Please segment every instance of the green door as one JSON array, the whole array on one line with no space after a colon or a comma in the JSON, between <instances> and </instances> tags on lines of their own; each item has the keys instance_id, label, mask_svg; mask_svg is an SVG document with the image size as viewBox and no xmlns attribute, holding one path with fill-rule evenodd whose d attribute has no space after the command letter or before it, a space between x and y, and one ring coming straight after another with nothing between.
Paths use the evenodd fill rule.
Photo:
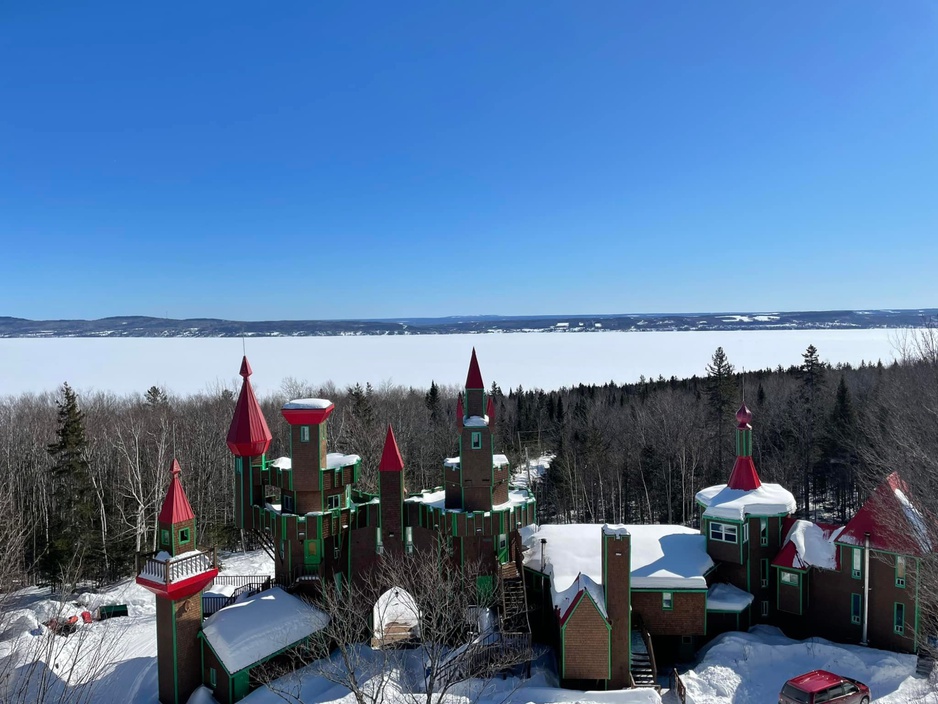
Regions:
<instances>
[{"instance_id":1,"label":"green door","mask_svg":"<svg viewBox=\"0 0 938 704\"><path fill-rule=\"evenodd\" d=\"M508 542L506 534L499 534L498 539L498 547L497 554L499 563L503 564L507 563L509 559Z\"/></svg>"},{"instance_id":2,"label":"green door","mask_svg":"<svg viewBox=\"0 0 938 704\"><path fill-rule=\"evenodd\" d=\"M235 674L232 678L232 701L238 701L246 697L250 689L250 671L246 669Z\"/></svg>"}]
</instances>

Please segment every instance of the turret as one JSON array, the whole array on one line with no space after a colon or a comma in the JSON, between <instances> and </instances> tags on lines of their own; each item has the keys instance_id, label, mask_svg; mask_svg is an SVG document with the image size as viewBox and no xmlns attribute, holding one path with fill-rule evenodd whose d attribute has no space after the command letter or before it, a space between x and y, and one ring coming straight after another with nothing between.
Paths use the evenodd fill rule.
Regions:
<instances>
[{"instance_id":1,"label":"turret","mask_svg":"<svg viewBox=\"0 0 938 704\"><path fill-rule=\"evenodd\" d=\"M737 455L727 488L748 491L761 487L761 481L756 470L752 457L752 430L750 424L753 415L744 402L737 412L736 445Z\"/></svg>"},{"instance_id":2,"label":"turret","mask_svg":"<svg viewBox=\"0 0 938 704\"><path fill-rule=\"evenodd\" d=\"M404 547L404 530L403 509L404 487L404 464L391 426L389 424L384 447L379 464L380 517L381 529L381 537L385 553L394 554L402 554Z\"/></svg>"}]
</instances>

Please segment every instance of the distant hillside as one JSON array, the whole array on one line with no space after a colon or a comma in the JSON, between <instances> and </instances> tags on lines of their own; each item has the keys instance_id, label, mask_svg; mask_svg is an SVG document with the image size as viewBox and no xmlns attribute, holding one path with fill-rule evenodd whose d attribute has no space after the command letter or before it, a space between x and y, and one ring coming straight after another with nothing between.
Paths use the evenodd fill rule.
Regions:
<instances>
[{"instance_id":1,"label":"distant hillside","mask_svg":"<svg viewBox=\"0 0 938 704\"><path fill-rule=\"evenodd\" d=\"M800 329L847 329L913 327L936 319L938 309L912 310L813 311L809 312L592 315L556 316L455 316L443 318L405 318L378 320L235 321L205 318L180 320L139 316L112 317L95 320L49 320L39 321L10 317L0 317L0 338L96 337L202 337L390 335L526 332L681 331Z\"/></svg>"}]
</instances>

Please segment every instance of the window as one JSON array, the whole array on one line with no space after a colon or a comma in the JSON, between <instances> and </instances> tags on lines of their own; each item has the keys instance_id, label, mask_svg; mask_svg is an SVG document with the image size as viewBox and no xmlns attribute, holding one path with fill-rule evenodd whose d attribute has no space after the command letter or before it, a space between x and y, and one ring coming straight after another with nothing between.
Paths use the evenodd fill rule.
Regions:
<instances>
[{"instance_id":1,"label":"window","mask_svg":"<svg viewBox=\"0 0 938 704\"><path fill-rule=\"evenodd\" d=\"M381 528L380 526L376 528L376 554L383 554L383 544Z\"/></svg>"},{"instance_id":2,"label":"window","mask_svg":"<svg viewBox=\"0 0 938 704\"><path fill-rule=\"evenodd\" d=\"M327 496L327 509L330 510L339 509L341 502L341 494L335 494Z\"/></svg>"},{"instance_id":3,"label":"window","mask_svg":"<svg viewBox=\"0 0 938 704\"><path fill-rule=\"evenodd\" d=\"M742 529L743 527L743 535L742 542L745 543L749 541L749 527L748 522L743 524Z\"/></svg>"},{"instance_id":4,"label":"window","mask_svg":"<svg viewBox=\"0 0 938 704\"><path fill-rule=\"evenodd\" d=\"M281 540L279 550L279 556L282 562L285 560L286 546L286 541Z\"/></svg>"},{"instance_id":5,"label":"window","mask_svg":"<svg viewBox=\"0 0 938 704\"><path fill-rule=\"evenodd\" d=\"M796 573L784 571L781 571L781 583L793 586L799 586L799 575Z\"/></svg>"},{"instance_id":6,"label":"window","mask_svg":"<svg viewBox=\"0 0 938 704\"><path fill-rule=\"evenodd\" d=\"M860 548L852 548L852 577L856 579L860 579L862 575L862 552Z\"/></svg>"},{"instance_id":7,"label":"window","mask_svg":"<svg viewBox=\"0 0 938 704\"><path fill-rule=\"evenodd\" d=\"M295 513L294 499L293 495L286 494L282 494L282 513Z\"/></svg>"},{"instance_id":8,"label":"window","mask_svg":"<svg viewBox=\"0 0 938 704\"><path fill-rule=\"evenodd\" d=\"M897 587L904 588L906 583L906 570L905 557L900 555L896 557L895 584Z\"/></svg>"},{"instance_id":9,"label":"window","mask_svg":"<svg viewBox=\"0 0 938 704\"><path fill-rule=\"evenodd\" d=\"M414 548L413 543L412 528L408 526L409 527L405 527L405 553L412 553Z\"/></svg>"},{"instance_id":10,"label":"window","mask_svg":"<svg viewBox=\"0 0 938 704\"><path fill-rule=\"evenodd\" d=\"M860 624L862 615L862 598L860 594L856 593L851 594L851 623L856 624Z\"/></svg>"},{"instance_id":11,"label":"window","mask_svg":"<svg viewBox=\"0 0 938 704\"><path fill-rule=\"evenodd\" d=\"M737 526L710 521L710 539L713 540L733 543L737 543Z\"/></svg>"},{"instance_id":12,"label":"window","mask_svg":"<svg viewBox=\"0 0 938 704\"><path fill-rule=\"evenodd\" d=\"M760 546L768 546L768 518L760 518Z\"/></svg>"},{"instance_id":13,"label":"window","mask_svg":"<svg viewBox=\"0 0 938 704\"><path fill-rule=\"evenodd\" d=\"M179 530L179 542L182 544L188 543L190 540L190 528L183 528Z\"/></svg>"},{"instance_id":14,"label":"window","mask_svg":"<svg viewBox=\"0 0 938 704\"><path fill-rule=\"evenodd\" d=\"M851 682L846 682L842 684L844 689L844 694L847 695L855 694L859 692L859 690L857 686Z\"/></svg>"},{"instance_id":15,"label":"window","mask_svg":"<svg viewBox=\"0 0 938 704\"><path fill-rule=\"evenodd\" d=\"M471 432L471 447L474 451L482 448L482 432Z\"/></svg>"},{"instance_id":16,"label":"window","mask_svg":"<svg viewBox=\"0 0 938 704\"><path fill-rule=\"evenodd\" d=\"M171 541L170 535L170 531L164 528L161 532L161 544L165 546L169 546Z\"/></svg>"},{"instance_id":17,"label":"window","mask_svg":"<svg viewBox=\"0 0 938 704\"><path fill-rule=\"evenodd\" d=\"M217 676L215 668L210 668L209 673L210 685L214 688L217 684Z\"/></svg>"},{"instance_id":18,"label":"window","mask_svg":"<svg viewBox=\"0 0 938 704\"><path fill-rule=\"evenodd\" d=\"M306 540L306 552L307 556L312 557L317 557L319 553L319 544L318 540Z\"/></svg>"},{"instance_id":19,"label":"window","mask_svg":"<svg viewBox=\"0 0 938 704\"><path fill-rule=\"evenodd\" d=\"M673 592L662 592L662 610L673 610Z\"/></svg>"},{"instance_id":20,"label":"window","mask_svg":"<svg viewBox=\"0 0 938 704\"><path fill-rule=\"evenodd\" d=\"M769 601L766 600L761 602L761 617L768 617L769 613Z\"/></svg>"},{"instance_id":21,"label":"window","mask_svg":"<svg viewBox=\"0 0 938 704\"><path fill-rule=\"evenodd\" d=\"M769 563L768 559L761 559L761 570L760 574L761 578L761 587L764 588L768 587L769 577Z\"/></svg>"},{"instance_id":22,"label":"window","mask_svg":"<svg viewBox=\"0 0 938 704\"><path fill-rule=\"evenodd\" d=\"M894 604L894 632L897 634L904 634L904 627L905 623L904 614L904 604L898 602Z\"/></svg>"},{"instance_id":23,"label":"window","mask_svg":"<svg viewBox=\"0 0 938 704\"><path fill-rule=\"evenodd\" d=\"M306 443L304 442L309 442L310 436L310 430L309 426L300 426L300 441Z\"/></svg>"}]
</instances>

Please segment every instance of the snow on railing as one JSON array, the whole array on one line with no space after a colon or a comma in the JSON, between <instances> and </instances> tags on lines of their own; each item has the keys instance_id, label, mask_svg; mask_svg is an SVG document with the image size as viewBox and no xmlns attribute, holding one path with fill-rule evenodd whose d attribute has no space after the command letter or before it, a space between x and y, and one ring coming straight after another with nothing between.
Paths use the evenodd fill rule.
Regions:
<instances>
[{"instance_id":1,"label":"snow on railing","mask_svg":"<svg viewBox=\"0 0 938 704\"><path fill-rule=\"evenodd\" d=\"M139 570L139 576L149 581L165 584L175 583L213 569L217 566L215 549L213 547L210 553L195 550L176 556L170 556L166 551L161 551L153 555L141 556L142 566Z\"/></svg>"}]
</instances>

